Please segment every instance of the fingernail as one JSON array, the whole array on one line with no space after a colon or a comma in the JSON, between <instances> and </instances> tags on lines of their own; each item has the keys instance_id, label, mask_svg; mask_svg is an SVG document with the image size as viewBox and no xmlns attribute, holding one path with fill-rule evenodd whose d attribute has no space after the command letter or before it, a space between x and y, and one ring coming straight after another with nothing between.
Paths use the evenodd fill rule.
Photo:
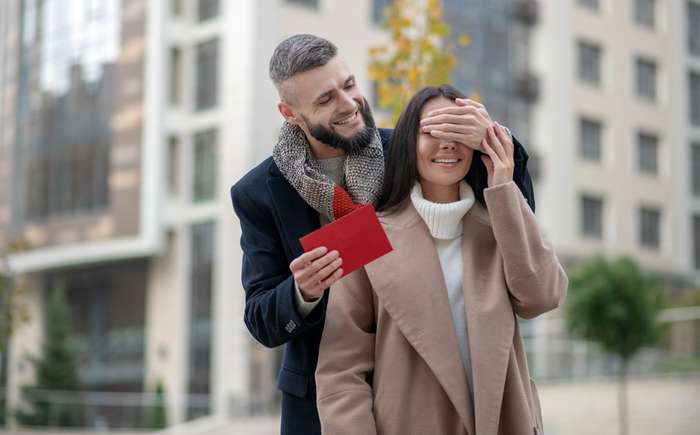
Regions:
<instances>
[{"instance_id":1,"label":"fingernail","mask_svg":"<svg viewBox=\"0 0 700 435\"><path fill-rule=\"evenodd\" d=\"M325 247L321 247L320 249L321 253L325 254L327 252L327 248Z\"/></svg>"},{"instance_id":2,"label":"fingernail","mask_svg":"<svg viewBox=\"0 0 700 435\"><path fill-rule=\"evenodd\" d=\"M331 251L331 256L333 257L337 257L335 258L339 257L339 252L337 251L333 251L332 253Z\"/></svg>"}]
</instances>

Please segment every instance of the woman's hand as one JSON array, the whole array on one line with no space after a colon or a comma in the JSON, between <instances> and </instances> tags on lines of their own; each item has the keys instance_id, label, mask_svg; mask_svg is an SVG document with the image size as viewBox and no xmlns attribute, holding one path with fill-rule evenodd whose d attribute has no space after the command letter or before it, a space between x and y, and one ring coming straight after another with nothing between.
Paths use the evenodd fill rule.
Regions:
<instances>
[{"instance_id":1,"label":"woman's hand","mask_svg":"<svg viewBox=\"0 0 700 435\"><path fill-rule=\"evenodd\" d=\"M487 155L480 156L487 169L488 176L487 181L489 187L507 183L513 179L514 165L514 145L505 128L494 122L487 129L486 135L481 144L482 148Z\"/></svg>"},{"instance_id":2,"label":"woman's hand","mask_svg":"<svg viewBox=\"0 0 700 435\"><path fill-rule=\"evenodd\" d=\"M470 148L480 151L481 141L486 135L486 130L493 122L485 107L480 103L470 99L459 99L455 100L456 106L442 108L429 112L425 118L421 120L421 128L423 132L428 133L437 138L451 141L465 145Z\"/></svg>"}]
</instances>

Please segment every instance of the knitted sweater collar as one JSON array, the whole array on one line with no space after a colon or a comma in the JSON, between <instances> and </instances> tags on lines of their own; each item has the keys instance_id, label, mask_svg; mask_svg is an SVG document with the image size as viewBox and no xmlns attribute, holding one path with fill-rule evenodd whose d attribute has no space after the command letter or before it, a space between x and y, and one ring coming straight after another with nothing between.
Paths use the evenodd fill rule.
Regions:
<instances>
[{"instance_id":1,"label":"knitted sweater collar","mask_svg":"<svg viewBox=\"0 0 700 435\"><path fill-rule=\"evenodd\" d=\"M460 184L460 200L450 203L436 203L428 201L423 197L421 184L417 181L412 190L410 197L413 204L416 210L426 224L432 236L437 239L449 240L454 239L462 235L463 230L462 219L471 208L476 200L472 188L464 180Z\"/></svg>"}]
</instances>

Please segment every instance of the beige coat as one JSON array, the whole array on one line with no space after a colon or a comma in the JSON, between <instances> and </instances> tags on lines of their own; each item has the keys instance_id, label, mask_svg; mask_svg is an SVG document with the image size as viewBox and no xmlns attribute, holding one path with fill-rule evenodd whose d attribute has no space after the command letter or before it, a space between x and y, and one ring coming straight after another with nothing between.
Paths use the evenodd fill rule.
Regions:
<instances>
[{"instance_id":1,"label":"beige coat","mask_svg":"<svg viewBox=\"0 0 700 435\"><path fill-rule=\"evenodd\" d=\"M515 315L529 319L558 307L566 295L567 277L550 245L542 239L534 215L515 184L512 182L484 190L489 211L476 203L463 219L463 285L475 395L471 400L455 333L446 289L434 242L425 224L409 201L400 212L379 217L395 250L344 278L331 289L316 375L319 413L324 434L391 435L529 435L542 433L541 413L536 388L529 375L526 356Z\"/></svg>"}]
</instances>

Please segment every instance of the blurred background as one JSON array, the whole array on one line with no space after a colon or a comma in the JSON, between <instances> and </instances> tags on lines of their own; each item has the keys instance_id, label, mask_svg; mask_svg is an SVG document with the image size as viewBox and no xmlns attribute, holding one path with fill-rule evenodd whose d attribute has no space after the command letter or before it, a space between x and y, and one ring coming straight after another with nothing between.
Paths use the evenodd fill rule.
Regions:
<instances>
[{"instance_id":1,"label":"blurred background","mask_svg":"<svg viewBox=\"0 0 700 435\"><path fill-rule=\"evenodd\" d=\"M277 94L267 75L267 62L278 42L295 33L315 33L336 43L382 123L390 125L405 98L427 83L447 81L484 102L493 119L508 126L528 150L540 225L573 279L568 300L562 308L532 321L521 321L532 376L538 382L547 434L700 434L700 25L700 0L241 0L1 0L0 13L0 433L145 433L154 431L198 435L279 433L279 394L275 385L283 350L264 348L253 340L243 324L244 294L241 284L240 229L230 203L229 187L272 151L282 119L276 110Z\"/></svg>"}]
</instances>

